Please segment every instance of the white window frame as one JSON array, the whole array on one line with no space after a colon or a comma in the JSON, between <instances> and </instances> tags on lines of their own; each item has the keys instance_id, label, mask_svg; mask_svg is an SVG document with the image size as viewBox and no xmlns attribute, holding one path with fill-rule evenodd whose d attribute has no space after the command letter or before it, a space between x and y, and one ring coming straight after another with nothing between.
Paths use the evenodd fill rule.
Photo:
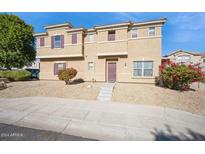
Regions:
<instances>
[{"instance_id":1,"label":"white window frame","mask_svg":"<svg viewBox=\"0 0 205 154\"><path fill-rule=\"evenodd\" d=\"M87 35L88 36L88 42L94 42L94 34L93 33L89 33ZM93 38L91 39L91 38ZM92 37L91 37L92 36Z\"/></svg>"},{"instance_id":2,"label":"white window frame","mask_svg":"<svg viewBox=\"0 0 205 154\"><path fill-rule=\"evenodd\" d=\"M132 76L135 77L153 77L153 71L154 61L150 60L145 60L147 61L133 61L133 71ZM144 63L146 62L152 62L152 68L150 69L144 68ZM152 70L152 75L150 76L144 76L144 70ZM134 68L134 63L136 62L141 62L142 64L142 68ZM141 72L141 75L134 75L134 70L141 70L142 74Z\"/></svg>"},{"instance_id":3,"label":"white window frame","mask_svg":"<svg viewBox=\"0 0 205 154\"><path fill-rule=\"evenodd\" d=\"M57 63L58 71L61 70L65 69L64 68L64 63ZM62 67L59 67L60 66ZM60 68L60 69L59 70L59 68Z\"/></svg>"},{"instance_id":4,"label":"white window frame","mask_svg":"<svg viewBox=\"0 0 205 154\"><path fill-rule=\"evenodd\" d=\"M62 39L61 41L61 35L55 35L54 38L54 48L61 48L61 43ZM60 40L56 41L55 39L56 37L60 37ZM59 46L56 46L56 43L59 43Z\"/></svg>"},{"instance_id":5,"label":"white window frame","mask_svg":"<svg viewBox=\"0 0 205 154\"><path fill-rule=\"evenodd\" d=\"M138 29L137 28L133 28L132 30L131 28L131 37L133 38L137 38L138 36ZM135 35L136 35L136 36L135 37Z\"/></svg>"},{"instance_id":6,"label":"white window frame","mask_svg":"<svg viewBox=\"0 0 205 154\"><path fill-rule=\"evenodd\" d=\"M182 56L177 56L177 60L182 60Z\"/></svg>"},{"instance_id":7,"label":"white window frame","mask_svg":"<svg viewBox=\"0 0 205 154\"><path fill-rule=\"evenodd\" d=\"M191 60L191 56L189 55L184 55L183 59L184 57L183 62L190 62ZM188 59L187 60L187 58L188 58Z\"/></svg>"},{"instance_id":8,"label":"white window frame","mask_svg":"<svg viewBox=\"0 0 205 154\"><path fill-rule=\"evenodd\" d=\"M148 36L155 36L156 34L156 28L154 27L149 27L148 32Z\"/></svg>"},{"instance_id":9,"label":"white window frame","mask_svg":"<svg viewBox=\"0 0 205 154\"><path fill-rule=\"evenodd\" d=\"M191 56L189 55L180 55L176 57L176 61L179 62L190 62L191 60ZM188 59L185 58L188 57Z\"/></svg>"},{"instance_id":10,"label":"white window frame","mask_svg":"<svg viewBox=\"0 0 205 154\"><path fill-rule=\"evenodd\" d=\"M94 72L94 66L94 62L88 62L88 71L90 72ZM92 64L93 66L90 67L90 64ZM91 68L92 68L92 69L91 70Z\"/></svg>"}]
</instances>

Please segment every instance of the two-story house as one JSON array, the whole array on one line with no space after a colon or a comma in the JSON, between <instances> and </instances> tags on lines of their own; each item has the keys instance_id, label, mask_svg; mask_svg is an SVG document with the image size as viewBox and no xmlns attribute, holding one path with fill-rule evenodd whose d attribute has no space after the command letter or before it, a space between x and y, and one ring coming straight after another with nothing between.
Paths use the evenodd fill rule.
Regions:
<instances>
[{"instance_id":1,"label":"two-story house","mask_svg":"<svg viewBox=\"0 0 205 154\"><path fill-rule=\"evenodd\" d=\"M163 59L164 60L169 60L176 63L193 64L199 64L199 65L202 69L203 72L205 72L205 52L197 52L181 50L176 50L178 51L174 51L169 54L164 56Z\"/></svg>"},{"instance_id":2,"label":"two-story house","mask_svg":"<svg viewBox=\"0 0 205 154\"><path fill-rule=\"evenodd\" d=\"M154 83L154 79L158 74L158 69L161 62L162 31L162 27L166 20L166 19L155 20L142 22L128 22L106 25L95 26L91 29L79 28L75 28L69 23L45 26L46 33L36 33L35 36L37 40L37 58L40 58L40 79L58 79L58 71L61 69L71 67L75 68L78 72L76 78L81 78L87 81L117 82L151 83Z\"/></svg>"}]
</instances>

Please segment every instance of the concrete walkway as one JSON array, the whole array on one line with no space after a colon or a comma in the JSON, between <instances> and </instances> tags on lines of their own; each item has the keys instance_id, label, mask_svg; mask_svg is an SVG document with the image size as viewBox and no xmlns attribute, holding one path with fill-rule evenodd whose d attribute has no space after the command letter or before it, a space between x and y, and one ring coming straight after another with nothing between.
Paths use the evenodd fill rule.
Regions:
<instances>
[{"instance_id":1,"label":"concrete walkway","mask_svg":"<svg viewBox=\"0 0 205 154\"><path fill-rule=\"evenodd\" d=\"M135 105L123 103L100 103L96 101L90 101L76 100L48 97L50 98L42 97L26 97L28 98L6 99L0 99L0 123L10 124L37 129L48 130L71 135L100 140L205 140L205 117L177 110L166 108L149 106Z\"/></svg>"},{"instance_id":2,"label":"concrete walkway","mask_svg":"<svg viewBox=\"0 0 205 154\"><path fill-rule=\"evenodd\" d=\"M100 94L99 92L98 99L100 101L110 101L112 97L113 87L114 89L115 83L106 83L102 88L101 86Z\"/></svg>"}]
</instances>

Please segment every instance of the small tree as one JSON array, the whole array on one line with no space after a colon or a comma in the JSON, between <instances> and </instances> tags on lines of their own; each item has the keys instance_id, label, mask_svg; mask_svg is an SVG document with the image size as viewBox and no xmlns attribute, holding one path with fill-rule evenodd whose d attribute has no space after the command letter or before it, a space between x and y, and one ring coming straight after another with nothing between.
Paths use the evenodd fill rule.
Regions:
<instances>
[{"instance_id":1,"label":"small tree","mask_svg":"<svg viewBox=\"0 0 205 154\"><path fill-rule=\"evenodd\" d=\"M165 63L163 63L160 67L160 72L159 81L157 82L161 81L163 86L167 87L171 89L181 90L185 90L189 89L191 83L196 82L204 81L205 75L201 70L201 69L198 64L194 65L190 64L191 65L180 64L174 63L169 61Z\"/></svg>"},{"instance_id":2,"label":"small tree","mask_svg":"<svg viewBox=\"0 0 205 154\"><path fill-rule=\"evenodd\" d=\"M59 80L64 80L67 86L67 84L70 84L70 80L74 78L76 76L77 72L77 70L73 68L65 68L67 69L60 70L58 73Z\"/></svg>"},{"instance_id":3,"label":"small tree","mask_svg":"<svg viewBox=\"0 0 205 154\"><path fill-rule=\"evenodd\" d=\"M13 67L21 68L26 65L28 65L34 61L35 59L36 54L34 45L35 39L33 35L33 28L32 26L27 24L17 16L16 15L8 14L0 14L0 67L4 67L8 69L10 69Z\"/></svg>"}]
</instances>

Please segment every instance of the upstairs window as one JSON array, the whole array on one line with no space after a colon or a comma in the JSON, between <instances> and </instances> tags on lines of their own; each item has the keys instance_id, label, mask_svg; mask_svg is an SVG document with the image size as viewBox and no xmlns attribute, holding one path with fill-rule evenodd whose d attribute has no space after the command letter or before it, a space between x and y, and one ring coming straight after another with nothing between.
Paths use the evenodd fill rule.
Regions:
<instances>
[{"instance_id":1,"label":"upstairs window","mask_svg":"<svg viewBox=\"0 0 205 154\"><path fill-rule=\"evenodd\" d=\"M93 42L94 40L94 34L88 34L87 37L88 35L88 40L89 42Z\"/></svg>"},{"instance_id":2,"label":"upstairs window","mask_svg":"<svg viewBox=\"0 0 205 154\"><path fill-rule=\"evenodd\" d=\"M114 41L115 39L115 31L108 31L108 41Z\"/></svg>"},{"instance_id":3,"label":"upstairs window","mask_svg":"<svg viewBox=\"0 0 205 154\"><path fill-rule=\"evenodd\" d=\"M184 62L190 62L190 58L191 60L190 56L186 55L188 56L184 56Z\"/></svg>"},{"instance_id":4,"label":"upstairs window","mask_svg":"<svg viewBox=\"0 0 205 154\"><path fill-rule=\"evenodd\" d=\"M61 35L57 35L55 36L54 37L54 48L61 48Z\"/></svg>"},{"instance_id":5,"label":"upstairs window","mask_svg":"<svg viewBox=\"0 0 205 154\"><path fill-rule=\"evenodd\" d=\"M177 56L176 59L177 62L190 62L191 58L189 55L180 55L182 56Z\"/></svg>"},{"instance_id":6,"label":"upstairs window","mask_svg":"<svg viewBox=\"0 0 205 154\"><path fill-rule=\"evenodd\" d=\"M77 34L75 33L76 34L72 34L72 44L77 44Z\"/></svg>"},{"instance_id":7,"label":"upstairs window","mask_svg":"<svg viewBox=\"0 0 205 154\"><path fill-rule=\"evenodd\" d=\"M205 63L205 59L203 59L203 63Z\"/></svg>"},{"instance_id":8,"label":"upstairs window","mask_svg":"<svg viewBox=\"0 0 205 154\"><path fill-rule=\"evenodd\" d=\"M41 37L40 40L40 47L44 47L45 45L45 41L44 37Z\"/></svg>"},{"instance_id":9,"label":"upstairs window","mask_svg":"<svg viewBox=\"0 0 205 154\"><path fill-rule=\"evenodd\" d=\"M149 31L148 32L149 36L155 36L155 27L149 27Z\"/></svg>"},{"instance_id":10,"label":"upstairs window","mask_svg":"<svg viewBox=\"0 0 205 154\"><path fill-rule=\"evenodd\" d=\"M131 32L132 38L137 38L138 37L138 33L137 29L132 29Z\"/></svg>"},{"instance_id":11,"label":"upstairs window","mask_svg":"<svg viewBox=\"0 0 205 154\"><path fill-rule=\"evenodd\" d=\"M182 56L177 56L176 61L178 62L182 62Z\"/></svg>"}]
</instances>

